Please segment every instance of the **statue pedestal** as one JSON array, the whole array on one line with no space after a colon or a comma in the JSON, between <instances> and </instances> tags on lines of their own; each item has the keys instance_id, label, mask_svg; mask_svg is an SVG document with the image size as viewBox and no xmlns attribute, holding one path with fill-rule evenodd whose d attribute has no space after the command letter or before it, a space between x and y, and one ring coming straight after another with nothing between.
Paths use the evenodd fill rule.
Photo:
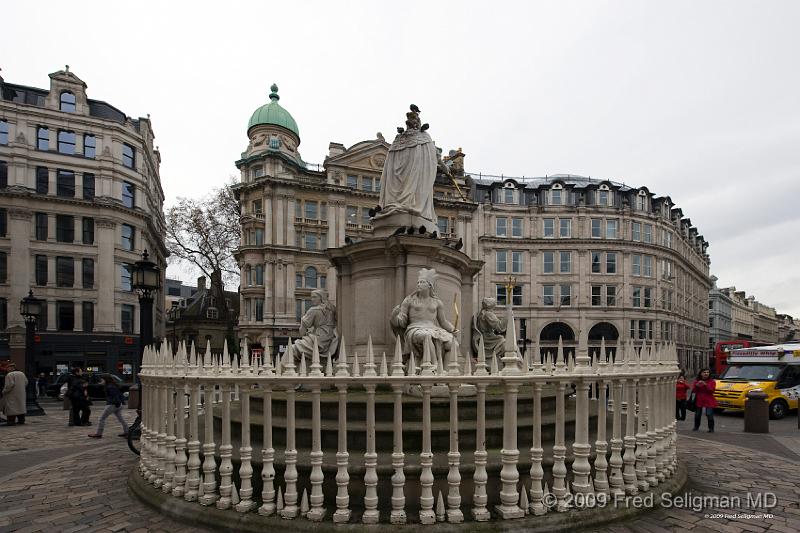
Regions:
<instances>
[{"instance_id":1,"label":"statue pedestal","mask_svg":"<svg viewBox=\"0 0 800 533\"><path fill-rule=\"evenodd\" d=\"M471 259L464 253L445 246L444 241L425 235L397 235L384 238L375 238L338 248L327 250L327 255L337 270L336 301L339 335L346 341L348 356L352 358L354 351L358 352L360 361L364 361L368 340L371 334L377 365L384 351L390 364L395 348L395 340L389 321L393 308L401 303L405 297L416 290L419 270L423 268L436 269L438 276L435 290L437 296L443 301L446 315L451 322L455 321L454 302L457 302L460 316L458 327L460 334L458 339L461 354L469 353L471 342L470 320L473 315L473 298L474 278L484 263Z\"/></svg>"},{"instance_id":2,"label":"statue pedestal","mask_svg":"<svg viewBox=\"0 0 800 533\"><path fill-rule=\"evenodd\" d=\"M424 227L426 231L422 236L430 236L434 231L438 231L437 226L430 221L419 216L408 213L392 213L383 216L379 213L373 220L372 224L374 237L379 238L383 238L391 236L400 228L406 229L411 226L415 229L414 234L418 234L420 227Z\"/></svg>"}]
</instances>

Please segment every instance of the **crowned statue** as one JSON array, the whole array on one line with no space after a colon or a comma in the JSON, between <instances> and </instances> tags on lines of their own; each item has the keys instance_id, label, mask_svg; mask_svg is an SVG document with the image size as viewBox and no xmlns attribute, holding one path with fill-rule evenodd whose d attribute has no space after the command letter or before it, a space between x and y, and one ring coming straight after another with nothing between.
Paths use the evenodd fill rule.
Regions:
<instances>
[{"instance_id":1,"label":"crowned statue","mask_svg":"<svg viewBox=\"0 0 800 533\"><path fill-rule=\"evenodd\" d=\"M391 315L390 324L394 333L403 340L403 354L414 353L419 359L423 356L425 343L432 341L438 352L449 361L452 355L458 355L458 343L456 338L459 333L455 326L448 321L445 315L445 307L441 299L435 293L436 270L423 268L419 272L416 291L405 297L402 303L394 307Z\"/></svg>"}]
</instances>

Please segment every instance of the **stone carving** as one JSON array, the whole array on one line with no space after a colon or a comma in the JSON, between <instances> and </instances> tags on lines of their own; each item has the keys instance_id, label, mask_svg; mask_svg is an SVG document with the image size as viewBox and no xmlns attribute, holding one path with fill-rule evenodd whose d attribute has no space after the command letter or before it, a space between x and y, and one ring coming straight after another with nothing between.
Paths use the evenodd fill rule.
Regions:
<instances>
[{"instance_id":1,"label":"stone carving","mask_svg":"<svg viewBox=\"0 0 800 533\"><path fill-rule=\"evenodd\" d=\"M338 348L339 339L336 330L336 307L328 301L327 291L320 289L311 292L312 307L304 315L301 320L300 329L301 338L294 342L294 353L297 358L306 357L310 359L313 351L314 342L316 338L320 357L330 357L334 355Z\"/></svg>"},{"instance_id":2,"label":"stone carving","mask_svg":"<svg viewBox=\"0 0 800 533\"><path fill-rule=\"evenodd\" d=\"M456 150L451 150L448 156L444 156L444 162L450 169L453 176L458 177L464 177L464 159L465 155L460 147Z\"/></svg>"},{"instance_id":3,"label":"stone carving","mask_svg":"<svg viewBox=\"0 0 800 533\"><path fill-rule=\"evenodd\" d=\"M451 355L457 354L457 338L459 331L446 319L444 303L436 295L435 290L436 270L422 268L419 273L416 291L404 298L403 302L393 309L390 322L393 332L403 340L403 354L409 354L413 351L419 362L424 352L424 345L429 340L433 341L435 348L450 360Z\"/></svg>"},{"instance_id":4,"label":"stone carving","mask_svg":"<svg viewBox=\"0 0 800 533\"><path fill-rule=\"evenodd\" d=\"M433 200L433 187L436 176L437 162L436 149L432 139L426 132L428 125L420 123L418 107L412 104L411 111L407 113L406 129L398 128L399 133L390 147L382 172L380 202L374 217L376 220L395 214L409 214L434 224L436 223Z\"/></svg>"},{"instance_id":5,"label":"stone carving","mask_svg":"<svg viewBox=\"0 0 800 533\"><path fill-rule=\"evenodd\" d=\"M507 324L506 318L498 317L495 311L498 302L493 298L484 298L481 303L481 311L473 318L472 329L472 348L477 355L481 338L483 338L485 351L487 357L492 356L501 357L504 351L505 335Z\"/></svg>"}]
</instances>

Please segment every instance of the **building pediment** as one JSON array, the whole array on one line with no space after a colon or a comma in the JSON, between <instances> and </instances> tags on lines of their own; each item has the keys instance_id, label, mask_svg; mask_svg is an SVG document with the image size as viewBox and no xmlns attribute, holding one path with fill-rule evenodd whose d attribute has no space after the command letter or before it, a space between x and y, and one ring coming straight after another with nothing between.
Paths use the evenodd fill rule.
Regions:
<instances>
[{"instance_id":1,"label":"building pediment","mask_svg":"<svg viewBox=\"0 0 800 533\"><path fill-rule=\"evenodd\" d=\"M383 168L388 152L389 144L382 140L378 139L363 141L355 144L340 153L327 157L324 164L327 168L333 166L351 168L365 171L380 172Z\"/></svg>"}]
</instances>

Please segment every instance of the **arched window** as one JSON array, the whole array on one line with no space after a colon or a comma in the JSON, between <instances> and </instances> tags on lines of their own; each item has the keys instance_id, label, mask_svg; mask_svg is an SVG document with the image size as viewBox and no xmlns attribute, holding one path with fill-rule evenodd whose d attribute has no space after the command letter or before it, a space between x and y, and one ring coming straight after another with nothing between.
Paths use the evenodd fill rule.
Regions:
<instances>
[{"instance_id":1,"label":"arched window","mask_svg":"<svg viewBox=\"0 0 800 533\"><path fill-rule=\"evenodd\" d=\"M305 288L317 288L317 269L313 267L307 267L305 270Z\"/></svg>"},{"instance_id":2,"label":"arched window","mask_svg":"<svg viewBox=\"0 0 800 533\"><path fill-rule=\"evenodd\" d=\"M67 112L75 112L76 108L76 99L73 93L67 91L63 91L60 96L60 110Z\"/></svg>"}]
</instances>

